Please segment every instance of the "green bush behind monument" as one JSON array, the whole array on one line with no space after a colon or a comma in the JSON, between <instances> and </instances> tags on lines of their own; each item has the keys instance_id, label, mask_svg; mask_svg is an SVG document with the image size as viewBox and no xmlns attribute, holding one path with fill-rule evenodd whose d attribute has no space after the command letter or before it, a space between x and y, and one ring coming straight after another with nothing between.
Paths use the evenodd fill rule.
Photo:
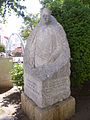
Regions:
<instances>
[{"instance_id":1,"label":"green bush behind monument","mask_svg":"<svg viewBox=\"0 0 90 120\"><path fill-rule=\"evenodd\" d=\"M78 0L65 0L64 2L61 0L56 0L53 2L52 0L48 1L49 0L44 0L44 6L48 6L52 11L53 16L62 24L66 32L70 47L71 51L71 79L72 85L77 86L81 86L85 81L90 80L90 7L87 6L83 4Z\"/></svg>"}]
</instances>

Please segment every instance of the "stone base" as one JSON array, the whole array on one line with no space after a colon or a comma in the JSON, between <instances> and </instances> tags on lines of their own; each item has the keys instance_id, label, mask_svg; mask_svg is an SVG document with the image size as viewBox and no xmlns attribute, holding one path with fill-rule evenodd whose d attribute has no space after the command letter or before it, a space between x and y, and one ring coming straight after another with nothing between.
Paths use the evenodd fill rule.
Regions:
<instances>
[{"instance_id":1,"label":"stone base","mask_svg":"<svg viewBox=\"0 0 90 120\"><path fill-rule=\"evenodd\" d=\"M42 108L44 109L38 107L32 100L30 100L23 92L21 96L22 108L23 110L29 118L31 120L65 120L71 118L73 114L74 116L75 112L75 99L71 96L65 100L61 102L59 102L53 105L46 108Z\"/></svg>"}]
</instances>

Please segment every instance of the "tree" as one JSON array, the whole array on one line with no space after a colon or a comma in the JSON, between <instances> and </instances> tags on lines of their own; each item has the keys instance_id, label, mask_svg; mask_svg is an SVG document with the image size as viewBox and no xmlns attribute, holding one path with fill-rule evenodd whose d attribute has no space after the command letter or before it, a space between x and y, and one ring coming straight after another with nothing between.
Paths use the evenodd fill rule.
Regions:
<instances>
[{"instance_id":1,"label":"tree","mask_svg":"<svg viewBox=\"0 0 90 120\"><path fill-rule=\"evenodd\" d=\"M8 11L9 14L11 11L11 10L15 10L13 11L16 12L18 16L19 15L24 16L24 11L23 11L26 7L21 5L20 2L21 0L4 0L0 0L0 16L4 17ZM26 1L24 0L22 0L22 1Z\"/></svg>"},{"instance_id":2,"label":"tree","mask_svg":"<svg viewBox=\"0 0 90 120\"><path fill-rule=\"evenodd\" d=\"M27 15L24 19L24 26L22 26L21 31L21 36L25 41L27 39L30 33L38 23L39 21L39 19L38 14L34 15L30 14L31 15Z\"/></svg>"},{"instance_id":3,"label":"tree","mask_svg":"<svg viewBox=\"0 0 90 120\"><path fill-rule=\"evenodd\" d=\"M26 40L28 38L31 31L30 29L26 28L22 28L21 33L21 37L24 39L22 40Z\"/></svg>"},{"instance_id":4,"label":"tree","mask_svg":"<svg viewBox=\"0 0 90 120\"><path fill-rule=\"evenodd\" d=\"M44 6L42 7L47 7L48 5L48 7L52 6L53 3L56 7L56 5L59 6L57 5L62 3L66 1L67 0L40 0L40 3ZM86 6L90 7L90 0L75 0L85 5ZM72 1L74 0L70 0ZM58 3L58 4L57 4L57 3Z\"/></svg>"}]
</instances>

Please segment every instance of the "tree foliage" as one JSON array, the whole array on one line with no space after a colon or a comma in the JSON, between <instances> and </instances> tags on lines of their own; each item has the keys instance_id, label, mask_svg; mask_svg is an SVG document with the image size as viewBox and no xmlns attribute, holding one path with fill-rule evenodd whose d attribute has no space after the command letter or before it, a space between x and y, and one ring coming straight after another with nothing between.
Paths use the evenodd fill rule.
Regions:
<instances>
[{"instance_id":1,"label":"tree foliage","mask_svg":"<svg viewBox=\"0 0 90 120\"><path fill-rule=\"evenodd\" d=\"M48 5L48 7L52 6L53 3L56 7L56 3L57 5L57 6L62 3L66 1L67 0L40 0L40 1L43 6L43 7L47 7ZM81 3L86 6L90 7L90 0L75 0L78 1L80 3ZM70 0L72 1L74 0Z\"/></svg>"},{"instance_id":2,"label":"tree foliage","mask_svg":"<svg viewBox=\"0 0 90 120\"><path fill-rule=\"evenodd\" d=\"M85 81L90 80L90 9L87 5L83 4L78 0L64 0L64 2L62 2L59 0L55 0L51 3L48 3L48 6L52 11L53 16L62 24L66 32L70 47L71 51L71 80L73 85L78 86L82 85ZM45 4L44 5L45 7Z\"/></svg>"},{"instance_id":3,"label":"tree foliage","mask_svg":"<svg viewBox=\"0 0 90 120\"><path fill-rule=\"evenodd\" d=\"M8 11L9 14L11 11L12 10L14 10L17 14L18 15L24 16L24 11L23 11L26 7L21 5L20 2L21 0L4 0L0 0L0 16L4 17ZM22 1L26 1L24 0L22 0Z\"/></svg>"},{"instance_id":4,"label":"tree foliage","mask_svg":"<svg viewBox=\"0 0 90 120\"><path fill-rule=\"evenodd\" d=\"M28 36L29 37L31 30L27 28L22 28L21 33L21 38L22 36L23 40L27 40Z\"/></svg>"},{"instance_id":5,"label":"tree foliage","mask_svg":"<svg viewBox=\"0 0 90 120\"><path fill-rule=\"evenodd\" d=\"M90 7L90 0L80 0L81 3L89 7Z\"/></svg>"},{"instance_id":6,"label":"tree foliage","mask_svg":"<svg viewBox=\"0 0 90 120\"><path fill-rule=\"evenodd\" d=\"M30 34L30 32L34 29L37 24L38 24L39 20L38 14L34 15L30 14L31 15L27 15L24 19L24 26L22 26L21 31L21 35L24 40L26 40Z\"/></svg>"}]
</instances>

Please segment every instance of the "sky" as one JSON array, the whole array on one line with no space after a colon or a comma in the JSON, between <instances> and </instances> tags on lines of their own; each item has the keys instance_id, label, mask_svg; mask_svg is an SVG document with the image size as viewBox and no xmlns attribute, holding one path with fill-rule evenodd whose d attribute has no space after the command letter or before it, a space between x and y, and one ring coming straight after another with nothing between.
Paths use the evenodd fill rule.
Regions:
<instances>
[{"instance_id":1,"label":"sky","mask_svg":"<svg viewBox=\"0 0 90 120\"><path fill-rule=\"evenodd\" d=\"M9 22L5 25L3 27L4 34L7 36L9 36L13 33L18 33L23 21L23 20L20 16L19 18L14 15L14 12L12 15L8 17L7 22ZM39 0L25 0L25 2L21 3L27 7L26 11L29 13L35 14L40 13L40 8L42 7L40 3L39 4Z\"/></svg>"}]
</instances>

